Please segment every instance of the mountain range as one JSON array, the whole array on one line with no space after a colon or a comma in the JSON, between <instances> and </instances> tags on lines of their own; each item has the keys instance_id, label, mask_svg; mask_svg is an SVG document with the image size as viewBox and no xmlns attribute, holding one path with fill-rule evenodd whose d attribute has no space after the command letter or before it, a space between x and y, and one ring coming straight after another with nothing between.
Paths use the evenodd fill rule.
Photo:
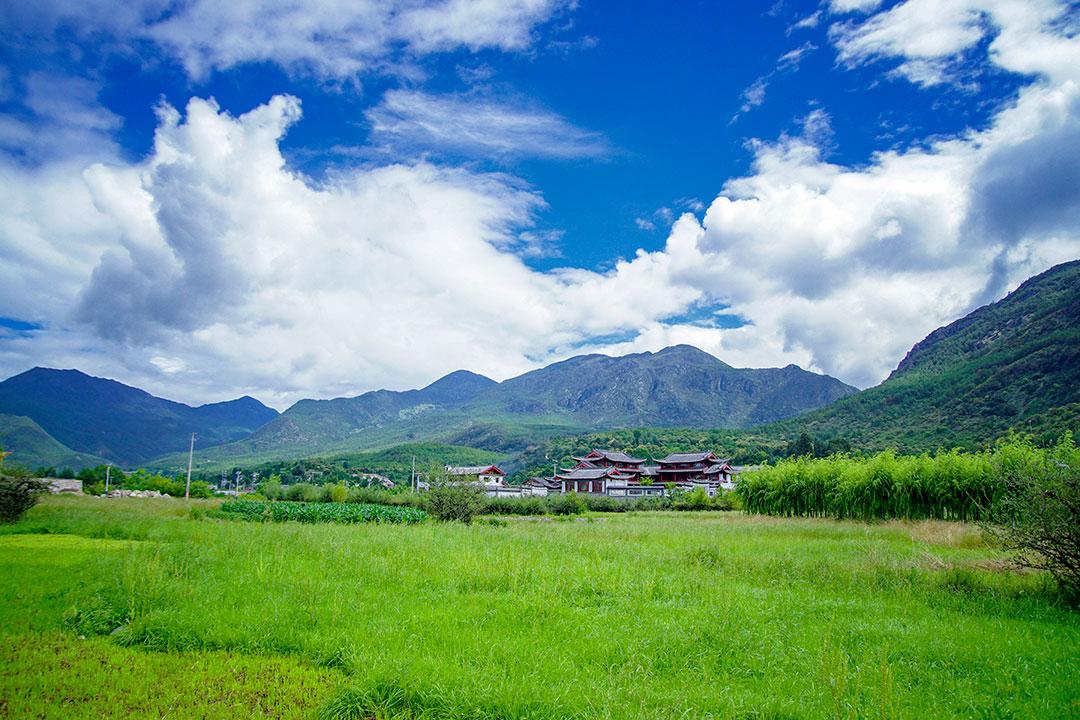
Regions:
<instances>
[{"instance_id":1,"label":"mountain range","mask_svg":"<svg viewBox=\"0 0 1080 720\"><path fill-rule=\"evenodd\" d=\"M537 438L601 428L656 426L676 426L741 428L802 413L856 392L854 388L828 376L808 372L793 365L777 369L737 369L696 348L682 344L662 350L617 357L592 354L576 357L500 382L466 371L457 371L420 390L367 392L357 397L300 401L246 439L211 450L209 457L273 458L300 453L342 453L419 440L431 440L509 452Z\"/></svg>"},{"instance_id":2,"label":"mountain range","mask_svg":"<svg viewBox=\"0 0 1080 720\"><path fill-rule=\"evenodd\" d=\"M421 441L460 445L506 454L538 449L546 439L621 428L753 428L752 435L778 442L805 432L817 438L842 438L853 447L870 450L885 447L916 451L980 444L1012 429L1050 436L1080 426L1080 261L1073 261L1029 279L1007 297L935 331L913 347L883 384L860 392L837 379L796 368L739 369L687 344L619 357L585 354L500 382L461 369L419 390L376 390L352 397L300 401L280 414L249 397L196 407L157 398L143 391L76 371L35 368L0 383L0 441L22 464L93 464L105 459L118 464L173 468L184 463L190 432L198 433L198 457L203 468L321 455L345 454Z\"/></svg>"},{"instance_id":3,"label":"mountain range","mask_svg":"<svg viewBox=\"0 0 1080 720\"><path fill-rule=\"evenodd\" d=\"M354 397L299 401L280 415L250 397L196 408L162 399L111 380L94 378L77 371L36 368L0 383L0 413L28 418L72 452L96 455L123 465L144 464L170 468L182 464L190 432L197 432L201 461L259 457L263 459L362 450L423 439L501 450L513 449L530 439L600 428L653 426L746 427L812 410L857 391L839 380L791 366L775 369L737 369L696 348L685 345L620 357L581 355L501 382L461 369L421 389L404 391L375 390Z\"/></svg>"},{"instance_id":4,"label":"mountain range","mask_svg":"<svg viewBox=\"0 0 1080 720\"><path fill-rule=\"evenodd\" d=\"M278 412L249 397L195 407L156 397L142 390L111 380L93 377L77 370L61 370L37 367L0 382L0 413L8 416L28 418L64 449L53 448L49 455L64 454L65 449L76 455L89 455L122 465L135 465L167 453L187 448L191 432L198 434L200 445L216 445L246 436L277 416ZM20 462L44 463L52 457L25 457L19 443L10 437L15 422L9 419L0 424L0 437L4 437ZM42 446L41 438L34 445Z\"/></svg>"}]
</instances>

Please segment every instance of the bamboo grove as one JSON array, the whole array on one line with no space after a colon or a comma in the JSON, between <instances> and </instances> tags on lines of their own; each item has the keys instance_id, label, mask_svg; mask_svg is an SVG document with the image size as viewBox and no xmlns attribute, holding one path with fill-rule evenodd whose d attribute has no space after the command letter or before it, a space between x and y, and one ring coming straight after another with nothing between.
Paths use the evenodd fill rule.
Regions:
<instances>
[{"instance_id":1,"label":"bamboo grove","mask_svg":"<svg viewBox=\"0 0 1080 720\"><path fill-rule=\"evenodd\" d=\"M1039 448L1026 438L1013 437L984 452L940 452L934 455L900 456L891 450L864 457L837 455L821 459L803 457L785 460L744 474L736 490L746 512L785 516L830 517L841 519L930 519L976 521L987 519L995 502L1004 490L1003 477L1010 473L1034 471L1054 462L1080 466L1080 455L1070 434L1066 434L1053 448Z\"/></svg>"}]
</instances>

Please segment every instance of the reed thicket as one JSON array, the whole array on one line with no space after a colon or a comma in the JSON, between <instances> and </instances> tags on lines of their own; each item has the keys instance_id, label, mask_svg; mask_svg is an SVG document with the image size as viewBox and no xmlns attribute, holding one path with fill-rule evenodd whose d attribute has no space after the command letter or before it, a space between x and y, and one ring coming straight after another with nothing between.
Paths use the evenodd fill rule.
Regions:
<instances>
[{"instance_id":1,"label":"reed thicket","mask_svg":"<svg viewBox=\"0 0 1080 720\"><path fill-rule=\"evenodd\" d=\"M1026 438L1012 437L987 451L970 453L956 451L901 457L891 450L864 457L841 455L820 459L805 457L783 460L743 475L736 490L747 512L782 516L827 517L846 519L929 519L975 521L987 519L995 502L1001 498L1006 489L1002 480L1004 470L1019 466L1040 466L1076 452L1071 436L1067 434L1052 448L1039 448Z\"/></svg>"}]
</instances>

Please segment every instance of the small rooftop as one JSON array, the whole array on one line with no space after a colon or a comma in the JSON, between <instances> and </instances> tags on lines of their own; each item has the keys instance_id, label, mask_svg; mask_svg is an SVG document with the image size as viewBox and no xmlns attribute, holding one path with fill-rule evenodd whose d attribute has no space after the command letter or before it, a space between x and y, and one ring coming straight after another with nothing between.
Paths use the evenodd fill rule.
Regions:
<instances>
[{"instance_id":1,"label":"small rooftop","mask_svg":"<svg viewBox=\"0 0 1080 720\"><path fill-rule=\"evenodd\" d=\"M491 465L485 466L446 466L446 471L448 475L455 476L463 476L472 475L491 474L506 475L503 471L496 466Z\"/></svg>"},{"instance_id":2,"label":"small rooftop","mask_svg":"<svg viewBox=\"0 0 1080 720\"><path fill-rule=\"evenodd\" d=\"M628 475L624 475L614 468L579 468L563 472L556 476L557 478L571 480L594 480L606 477L627 479L635 476L632 474Z\"/></svg>"},{"instance_id":3,"label":"small rooftop","mask_svg":"<svg viewBox=\"0 0 1080 720\"><path fill-rule=\"evenodd\" d=\"M662 464L685 463L692 463L701 462L707 459L716 459L712 452L706 451L705 452L687 453L673 453L662 459L657 461Z\"/></svg>"},{"instance_id":4,"label":"small rooftop","mask_svg":"<svg viewBox=\"0 0 1080 720\"><path fill-rule=\"evenodd\" d=\"M640 464L645 460L632 457L625 453L617 451L611 451L594 449L587 455L583 459L587 458L591 455L598 455L612 462L617 462L633 464Z\"/></svg>"}]
</instances>

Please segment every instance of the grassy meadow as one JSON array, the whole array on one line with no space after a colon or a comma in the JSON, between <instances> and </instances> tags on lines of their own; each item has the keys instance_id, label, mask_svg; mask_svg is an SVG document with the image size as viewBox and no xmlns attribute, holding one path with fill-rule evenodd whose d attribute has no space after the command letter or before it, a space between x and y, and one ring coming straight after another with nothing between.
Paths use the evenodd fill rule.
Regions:
<instances>
[{"instance_id":1,"label":"grassy meadow","mask_svg":"<svg viewBox=\"0 0 1080 720\"><path fill-rule=\"evenodd\" d=\"M820 519L779 519L728 513L634 513L561 520L531 517L461 525L321 524L228 522L205 512L215 501L76 498L48 498L21 521L0 531L0 717L85 718L139 717L452 718L1080 718L1080 616L1061 607L1044 575L1009 571L1008 558L984 544L975 526L933 521L868 524Z\"/></svg>"}]
</instances>

